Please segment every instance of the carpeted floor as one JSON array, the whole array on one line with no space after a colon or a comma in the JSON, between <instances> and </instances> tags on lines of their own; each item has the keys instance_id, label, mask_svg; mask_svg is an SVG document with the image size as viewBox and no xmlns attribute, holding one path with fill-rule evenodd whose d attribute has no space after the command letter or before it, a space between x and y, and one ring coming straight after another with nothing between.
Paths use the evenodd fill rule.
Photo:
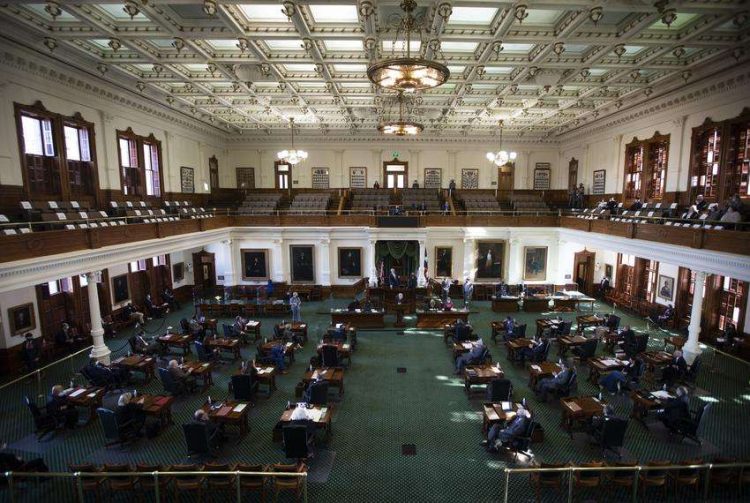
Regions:
<instances>
[{"instance_id":1,"label":"carpeted floor","mask_svg":"<svg viewBox=\"0 0 750 503\"><path fill-rule=\"evenodd\" d=\"M310 501L379 501L481 502L502 500L505 487L503 466L525 466L530 462L521 456L517 465L509 455L487 453L481 446L481 394L468 399L461 380L454 376L450 350L444 346L441 333L408 328L404 333L396 330L360 331L351 369L345 373L346 393L335 405L332 437L313 462L309 487ZM86 362L83 356L71 364L62 364L45 375L41 383L30 382L4 390L0 406L0 437L9 443L11 449L24 457L43 457L53 470L66 471L69 463L90 461L98 464L119 462L188 463L181 426L209 394L218 400L227 396L227 383L236 363L223 365L215 373L212 389L178 401L173 408L175 426L167 427L156 439L140 441L127 449L105 449L99 420L40 444L35 441L31 416L22 404L22 396L46 394L53 383L82 379L74 373ZM630 421L623 458L645 462L658 459L677 461L697 457L712 460L719 455L750 459L749 366L718 355L707 347L697 392L691 399L694 408L701 400L715 402L703 432L703 445L669 439L659 427ZM347 304L344 299L304 304L303 319L309 323L310 344L300 351L288 374L277 377L278 389L268 398L259 398L250 413L251 432L240 441L230 437L218 462L270 463L284 461L280 444L272 443L271 432L288 400L294 400L294 389L330 316L315 313ZM527 386L528 371L505 360L505 348L489 341L489 321L503 317L490 311L489 303L476 301L470 321L490 345L493 356L514 383L516 401L526 397L535 419L544 427L545 442L533 445L534 461L577 463L602 458L598 448L581 435L570 436L559 428L560 405L539 403ZM68 483L47 482L36 488L28 486L18 492L16 501L38 501L47 494L62 502L74 499L73 487ZM526 475L513 475L509 484L510 501L534 501L534 493ZM152 333L161 333L167 325L178 326L178 319L193 312L190 306L164 320L152 320L146 328ZM603 488L587 492L583 499L626 500L630 493ZM631 405L627 396L604 396L624 418L629 416ZM130 329L109 342L114 357L126 352ZM593 394L599 390L586 381L587 370L582 370L578 394ZM565 488L560 495L553 490L542 493L545 501L563 500L568 495ZM146 385L133 385L142 391L161 392L161 382L154 380ZM650 345L655 348L663 346L664 333L652 330ZM716 492L714 501L740 500L733 492ZM645 322L618 312L626 323L643 330ZM516 318L532 326L538 314L517 313ZM262 333L268 336L276 319L262 318ZM251 358L256 348L251 345L243 348L243 358ZM125 492L114 496L121 501L130 498ZM405 454L404 446L412 445L415 451ZM597 304L598 313L612 308ZM555 346L550 355L556 358Z\"/></svg>"}]
</instances>

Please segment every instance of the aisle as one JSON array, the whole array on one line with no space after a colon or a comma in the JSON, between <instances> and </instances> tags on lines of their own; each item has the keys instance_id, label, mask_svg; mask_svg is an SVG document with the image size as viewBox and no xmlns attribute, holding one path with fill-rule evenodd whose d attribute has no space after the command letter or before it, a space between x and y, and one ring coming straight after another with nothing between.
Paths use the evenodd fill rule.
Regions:
<instances>
[{"instance_id":1,"label":"aisle","mask_svg":"<svg viewBox=\"0 0 750 503\"><path fill-rule=\"evenodd\" d=\"M451 359L440 334L419 333L401 336L391 332L361 332L353 368L347 372L347 391L334 420L334 436L330 447L337 455L328 484L311 487L311 495L317 501L343 500L354 501L487 501L498 499L499 479L488 463L496 466L478 445L481 439L480 428L481 420L476 407L467 400L461 384L452 375ZM401 455L403 444L415 444L416 456ZM398 373L398 367L405 368L405 373Z\"/></svg>"}]
</instances>

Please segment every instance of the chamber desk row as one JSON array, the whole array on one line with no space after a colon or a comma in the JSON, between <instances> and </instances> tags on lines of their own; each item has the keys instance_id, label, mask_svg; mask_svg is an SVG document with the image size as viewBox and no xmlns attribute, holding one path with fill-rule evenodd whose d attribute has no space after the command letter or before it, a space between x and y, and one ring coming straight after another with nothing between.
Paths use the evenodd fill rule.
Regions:
<instances>
[{"instance_id":1,"label":"chamber desk row","mask_svg":"<svg viewBox=\"0 0 750 503\"><path fill-rule=\"evenodd\" d=\"M492 296L492 310L495 312L516 312L522 310L526 312L568 311L574 311L581 310L586 303L593 312L595 299L587 296L579 295L575 296L527 296L523 298L516 296Z\"/></svg>"}]
</instances>

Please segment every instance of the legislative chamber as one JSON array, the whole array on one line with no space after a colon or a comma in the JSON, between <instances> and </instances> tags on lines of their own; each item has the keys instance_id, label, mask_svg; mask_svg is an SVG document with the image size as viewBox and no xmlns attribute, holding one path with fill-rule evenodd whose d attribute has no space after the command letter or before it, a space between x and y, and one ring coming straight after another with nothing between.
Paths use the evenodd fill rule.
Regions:
<instances>
[{"instance_id":1,"label":"legislative chamber","mask_svg":"<svg viewBox=\"0 0 750 503\"><path fill-rule=\"evenodd\" d=\"M397 502L746 500L750 485L750 232L750 20L746 2L657 1L319 0L10 0L0 10L0 501L318 501Z\"/></svg>"}]
</instances>

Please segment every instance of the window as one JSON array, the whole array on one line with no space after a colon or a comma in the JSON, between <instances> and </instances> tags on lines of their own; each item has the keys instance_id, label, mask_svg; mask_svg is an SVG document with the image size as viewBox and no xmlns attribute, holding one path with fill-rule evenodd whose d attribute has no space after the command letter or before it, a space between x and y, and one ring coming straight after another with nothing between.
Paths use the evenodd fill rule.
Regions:
<instances>
[{"instance_id":1,"label":"window","mask_svg":"<svg viewBox=\"0 0 750 503\"><path fill-rule=\"evenodd\" d=\"M276 176L276 189L289 189L290 185L290 177L291 165L277 162L275 166Z\"/></svg>"},{"instance_id":2,"label":"window","mask_svg":"<svg viewBox=\"0 0 750 503\"><path fill-rule=\"evenodd\" d=\"M649 147L649 169L651 173L648 190L646 196L647 199L654 200L661 200L664 194L667 165L667 161L669 142L659 142L651 143Z\"/></svg>"},{"instance_id":3,"label":"window","mask_svg":"<svg viewBox=\"0 0 750 503\"><path fill-rule=\"evenodd\" d=\"M24 114L22 118L23 137L24 141L25 153L35 155L51 157L55 156L55 151L52 130L52 121L48 119L35 118Z\"/></svg>"},{"instance_id":4,"label":"window","mask_svg":"<svg viewBox=\"0 0 750 503\"><path fill-rule=\"evenodd\" d=\"M52 281L48 282L48 286L49 294L50 296L58 294L61 290L59 280L54 280L56 281Z\"/></svg>"},{"instance_id":5,"label":"window","mask_svg":"<svg viewBox=\"0 0 750 503\"><path fill-rule=\"evenodd\" d=\"M656 294L658 270L659 263L656 261L650 260L645 263L645 298L650 302L654 302Z\"/></svg>"},{"instance_id":6,"label":"window","mask_svg":"<svg viewBox=\"0 0 750 503\"><path fill-rule=\"evenodd\" d=\"M93 126L87 124L83 122L76 122L68 121L63 127L63 131L65 143L65 155L70 189L71 195L93 195L95 192L92 175L96 168L92 160L90 145L90 135L89 130L93 131Z\"/></svg>"},{"instance_id":7,"label":"window","mask_svg":"<svg viewBox=\"0 0 750 503\"><path fill-rule=\"evenodd\" d=\"M146 269L146 260L144 259L138 259L140 260L133 261L129 263L129 271L132 273L140 271L145 271Z\"/></svg>"},{"instance_id":8,"label":"window","mask_svg":"<svg viewBox=\"0 0 750 503\"><path fill-rule=\"evenodd\" d=\"M745 296L745 292L747 287L747 283L724 276L719 315L719 329L724 330L728 322L741 329L739 326L741 311L744 306Z\"/></svg>"},{"instance_id":9,"label":"window","mask_svg":"<svg viewBox=\"0 0 750 503\"><path fill-rule=\"evenodd\" d=\"M80 287L87 287L88 285L88 281L87 276L86 274L82 274L80 275L79 276L79 281Z\"/></svg>"},{"instance_id":10,"label":"window","mask_svg":"<svg viewBox=\"0 0 750 503\"><path fill-rule=\"evenodd\" d=\"M694 169L691 178L691 189L707 198L714 199L718 197L718 182L720 170L720 161L721 135L719 127L715 127L705 131L698 135L697 142L694 146L693 161Z\"/></svg>"},{"instance_id":11,"label":"window","mask_svg":"<svg viewBox=\"0 0 750 503\"><path fill-rule=\"evenodd\" d=\"M728 193L724 196L730 196L736 193L741 197L746 197L750 196L750 121L745 121L740 123L732 125L730 130L728 163L727 164L728 172L727 189Z\"/></svg>"},{"instance_id":12,"label":"window","mask_svg":"<svg viewBox=\"0 0 750 503\"><path fill-rule=\"evenodd\" d=\"M626 146L625 173L624 195L626 199L641 199L645 201L661 200L664 194L667 170L669 143L670 135L661 135L657 132L652 138L645 140L634 140Z\"/></svg>"},{"instance_id":13,"label":"window","mask_svg":"<svg viewBox=\"0 0 750 503\"><path fill-rule=\"evenodd\" d=\"M167 264L166 259L166 255L159 255L152 258L152 263L154 267L161 266L166 266Z\"/></svg>"},{"instance_id":14,"label":"window","mask_svg":"<svg viewBox=\"0 0 750 503\"><path fill-rule=\"evenodd\" d=\"M161 171L161 143L151 135L147 137L137 136L130 128L125 131L117 131L121 179L123 194L129 196L142 196L161 197L162 178Z\"/></svg>"},{"instance_id":15,"label":"window","mask_svg":"<svg viewBox=\"0 0 750 503\"><path fill-rule=\"evenodd\" d=\"M626 149L625 184L625 189L624 194L626 199L641 199L641 177L643 169L643 145L635 145Z\"/></svg>"}]
</instances>

